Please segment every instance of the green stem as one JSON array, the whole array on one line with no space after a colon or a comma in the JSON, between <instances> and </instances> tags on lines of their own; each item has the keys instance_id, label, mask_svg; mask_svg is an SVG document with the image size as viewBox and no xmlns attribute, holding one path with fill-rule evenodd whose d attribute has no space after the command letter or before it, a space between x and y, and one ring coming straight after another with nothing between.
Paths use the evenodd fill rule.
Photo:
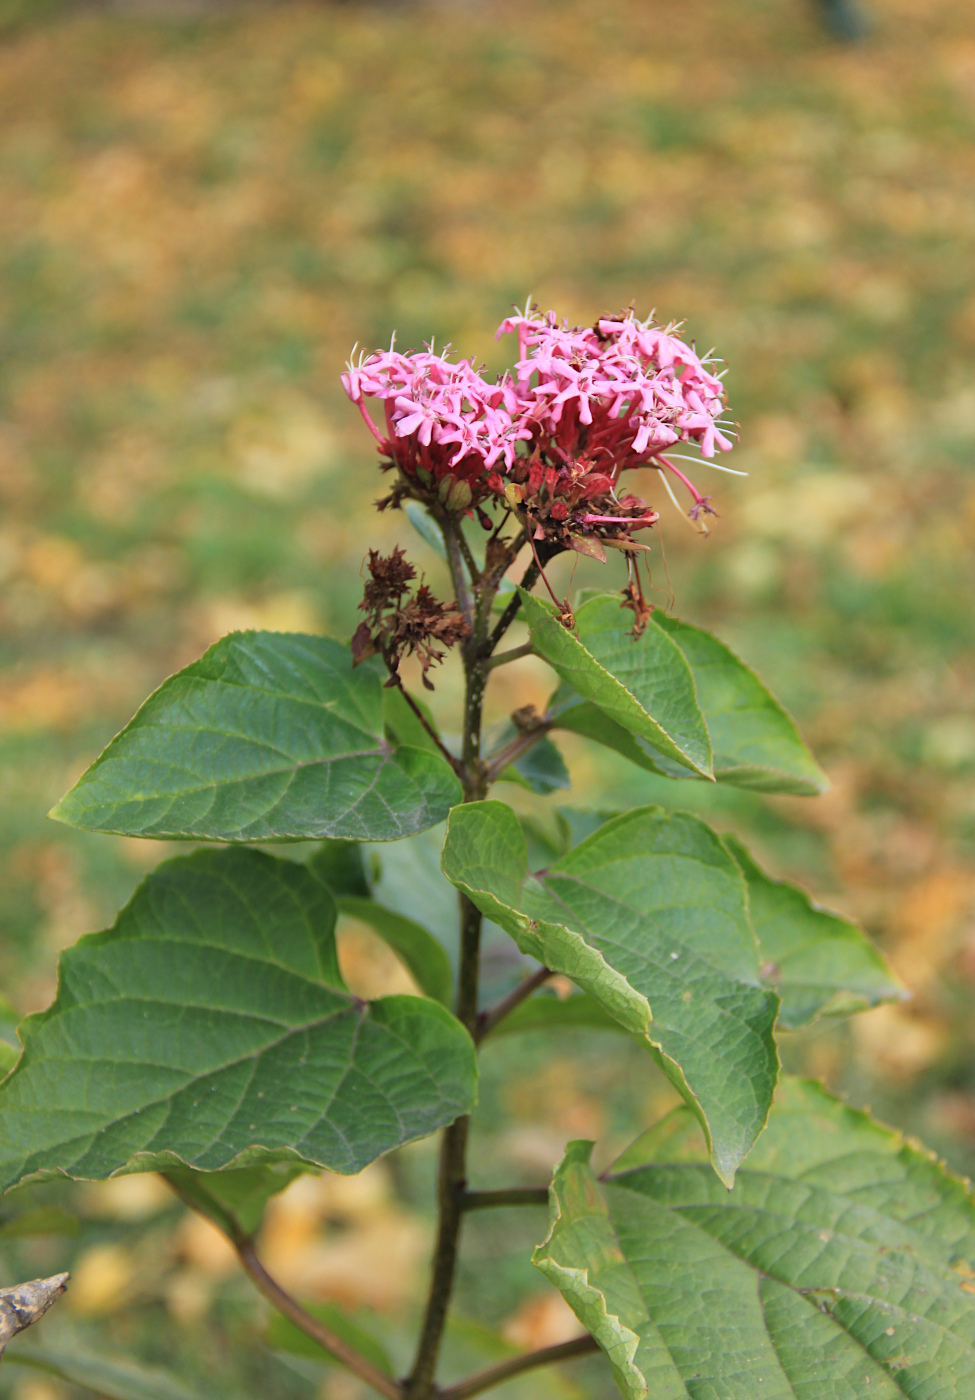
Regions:
<instances>
[{"instance_id":1,"label":"green stem","mask_svg":"<svg viewBox=\"0 0 975 1400\"><path fill-rule=\"evenodd\" d=\"M569 1341L518 1356L475 1374L463 1381L439 1391L437 1400L465 1400L528 1370L592 1353L598 1350L598 1344L591 1335L587 1334Z\"/></svg>"},{"instance_id":2,"label":"green stem","mask_svg":"<svg viewBox=\"0 0 975 1400\"><path fill-rule=\"evenodd\" d=\"M493 783L504 768L519 758L545 737L553 725L547 721L539 721L534 727L494 754L490 755L485 772L487 784Z\"/></svg>"},{"instance_id":3,"label":"green stem","mask_svg":"<svg viewBox=\"0 0 975 1400\"><path fill-rule=\"evenodd\" d=\"M553 975L552 970L546 967L541 967L525 979L492 1008L478 1014L475 1038L478 1043L490 1033L496 1025L539 988Z\"/></svg>"},{"instance_id":4,"label":"green stem","mask_svg":"<svg viewBox=\"0 0 975 1400\"><path fill-rule=\"evenodd\" d=\"M404 1388L408 1400L429 1400L435 1390L435 1375L454 1282L463 1213L463 1197L466 1180L466 1158L470 1121L465 1115L443 1130L438 1173L438 1225L427 1304L413 1368ZM486 673L479 657L486 633L485 616L490 604L490 590L475 585L476 605L471 609L472 630L463 650L466 682L463 747L465 801L480 800L486 790L480 747ZM460 895L461 948L455 1015L474 1038L477 1030L478 992L482 914L466 895ZM457 541L450 521L444 521L443 531L455 587L463 585L463 572Z\"/></svg>"},{"instance_id":5,"label":"green stem","mask_svg":"<svg viewBox=\"0 0 975 1400\"><path fill-rule=\"evenodd\" d=\"M498 643L507 631L517 614L521 606L521 600L520 595L516 593L504 611L489 638L484 650L484 655L489 656L493 653ZM534 584L540 575L540 568L533 558L520 582L519 587L528 591Z\"/></svg>"},{"instance_id":6,"label":"green stem","mask_svg":"<svg viewBox=\"0 0 975 1400\"><path fill-rule=\"evenodd\" d=\"M533 645L530 641L522 645L491 657L483 662L485 669L489 670L535 653Z\"/></svg>"}]
</instances>

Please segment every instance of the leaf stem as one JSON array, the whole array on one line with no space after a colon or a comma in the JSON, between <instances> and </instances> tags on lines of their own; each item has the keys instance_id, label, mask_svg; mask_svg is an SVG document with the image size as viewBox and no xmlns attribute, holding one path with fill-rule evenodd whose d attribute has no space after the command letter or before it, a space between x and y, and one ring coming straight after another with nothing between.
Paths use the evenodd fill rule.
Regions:
<instances>
[{"instance_id":1,"label":"leaf stem","mask_svg":"<svg viewBox=\"0 0 975 1400\"><path fill-rule=\"evenodd\" d=\"M512 1358L475 1374L456 1384L439 1391L438 1400L465 1400L528 1370L589 1354L598 1350L598 1344L591 1335L586 1334L575 1339Z\"/></svg>"},{"instance_id":2,"label":"leaf stem","mask_svg":"<svg viewBox=\"0 0 975 1400\"><path fill-rule=\"evenodd\" d=\"M502 614L490 636L484 649L484 655L490 656L514 620L521 606L521 596L516 593ZM540 567L533 558L519 584L520 589L528 590L534 585L541 573Z\"/></svg>"},{"instance_id":3,"label":"leaf stem","mask_svg":"<svg viewBox=\"0 0 975 1400\"><path fill-rule=\"evenodd\" d=\"M513 648L484 660L482 664L487 671L495 667L503 665L534 653L533 643L529 641L520 646Z\"/></svg>"},{"instance_id":4,"label":"leaf stem","mask_svg":"<svg viewBox=\"0 0 975 1400\"><path fill-rule=\"evenodd\" d=\"M524 980L492 1008L484 1011L479 1014L475 1031L475 1042L480 1043L495 1027L501 1021L548 980L553 975L551 969L543 966Z\"/></svg>"},{"instance_id":5,"label":"leaf stem","mask_svg":"<svg viewBox=\"0 0 975 1400\"><path fill-rule=\"evenodd\" d=\"M421 708L416 702L403 685L401 679L396 671L390 670L391 677L395 682L405 700L425 730L458 777L463 780L465 773L464 766L446 747L437 733L424 714Z\"/></svg>"},{"instance_id":6,"label":"leaf stem","mask_svg":"<svg viewBox=\"0 0 975 1400\"><path fill-rule=\"evenodd\" d=\"M539 1188L513 1188L479 1191L464 1191L461 1200L462 1210L468 1211L498 1207L511 1206L548 1205L549 1193L547 1186Z\"/></svg>"},{"instance_id":7,"label":"leaf stem","mask_svg":"<svg viewBox=\"0 0 975 1400\"><path fill-rule=\"evenodd\" d=\"M257 1256L252 1241L246 1237L239 1237L233 1241L243 1268L258 1289L278 1311L361 1379L389 1400L402 1400L403 1390L401 1384L389 1376L330 1329L311 1315L269 1275Z\"/></svg>"},{"instance_id":8,"label":"leaf stem","mask_svg":"<svg viewBox=\"0 0 975 1400\"><path fill-rule=\"evenodd\" d=\"M490 757L486 771L486 779L489 784L494 782L503 769L520 757L546 736L553 725L546 721L540 721L535 726Z\"/></svg>"},{"instance_id":9,"label":"leaf stem","mask_svg":"<svg viewBox=\"0 0 975 1400\"><path fill-rule=\"evenodd\" d=\"M246 1273L265 1298L297 1327L355 1374L389 1400L403 1400L403 1387L337 1334L305 1310L266 1270L256 1254L253 1239L243 1231L235 1217L194 1178L192 1193L167 1173L162 1173L166 1182L184 1204L212 1221L228 1236Z\"/></svg>"},{"instance_id":10,"label":"leaf stem","mask_svg":"<svg viewBox=\"0 0 975 1400\"><path fill-rule=\"evenodd\" d=\"M475 619L475 610L465 575L462 556L453 522L445 512L438 512L436 517L443 535L456 598L462 612L473 630Z\"/></svg>"}]
</instances>

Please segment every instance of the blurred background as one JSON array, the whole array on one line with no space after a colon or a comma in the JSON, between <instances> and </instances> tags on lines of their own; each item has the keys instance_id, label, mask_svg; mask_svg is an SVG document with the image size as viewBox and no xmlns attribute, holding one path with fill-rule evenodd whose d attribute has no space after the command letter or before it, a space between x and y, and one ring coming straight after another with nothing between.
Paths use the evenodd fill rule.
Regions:
<instances>
[{"instance_id":1,"label":"blurred background","mask_svg":"<svg viewBox=\"0 0 975 1400\"><path fill-rule=\"evenodd\" d=\"M438 564L402 516L375 516L375 454L337 380L352 345L444 343L499 370L512 358L493 328L527 294L579 323L626 305L686 320L685 334L724 356L744 478L708 479L720 517L703 540L646 484L663 517L651 558L657 603L720 631L794 711L834 784L824 799L770 799L689 782L676 789L564 738L574 793L502 794L542 819L561 803L609 807L647 800L691 806L743 836L766 864L865 925L913 992L913 1001L788 1039L784 1059L931 1144L959 1172L975 1169L975 475L975 27L970 0L872 0L862 43L841 42L861 18L844 7L792 0L557 0L448 0L435 4L0 1L0 886L0 988L12 1019L51 1001L58 950L110 921L144 874L174 847L68 832L44 814L153 687L231 628L353 631L365 544L401 542L435 580ZM171 1365L199 1395L356 1400L363 1391L342 1372L261 1344L265 1317L215 1232L185 1215L155 1176L93 1186L31 1189L0 1222L3 1283L73 1266L73 1291L44 1325L47 1340ZM303 1297L334 1302L378 1329L398 1363L423 1279L434 1144L420 1144L352 1180L303 1178L274 1203L264 1237L267 1260ZM645 1056L611 1036L575 1033L550 1053L526 1034L487 1048L473 1184L542 1183L569 1136L598 1136L606 1161L673 1099ZM449 1367L464 1372L510 1349L562 1340L579 1329L527 1262L545 1221L528 1210L470 1220ZM342 930L343 965L357 989L401 990L406 974L351 923ZM595 1360L507 1387L507 1399L612 1395L608 1372ZM500 672L494 717L553 688L542 666ZM91 1393L4 1364L0 1395L57 1400ZM389 899L433 846L379 852ZM622 586L613 563L581 567L576 582ZM457 675L444 667L433 704L444 715L457 696Z\"/></svg>"}]
</instances>

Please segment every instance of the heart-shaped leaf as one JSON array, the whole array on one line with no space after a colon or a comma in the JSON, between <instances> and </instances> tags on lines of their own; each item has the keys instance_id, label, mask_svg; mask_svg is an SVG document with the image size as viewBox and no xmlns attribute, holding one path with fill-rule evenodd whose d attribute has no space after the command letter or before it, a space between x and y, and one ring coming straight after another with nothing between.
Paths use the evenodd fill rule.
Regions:
<instances>
[{"instance_id":1,"label":"heart-shaped leaf","mask_svg":"<svg viewBox=\"0 0 975 1400\"><path fill-rule=\"evenodd\" d=\"M61 956L58 996L50 1009L22 1023L22 1060L0 1089L0 1187L41 1175L97 1180L120 1172L188 1166L207 1172L269 1161L300 1161L348 1174L402 1143L429 1134L470 1109L475 1093L474 1051L470 1037L442 1007L427 999L399 995L364 1004L343 988L334 943L335 905L326 887L301 865L250 851L223 848L165 862L144 881L111 930L88 936Z\"/></svg>"},{"instance_id":2,"label":"heart-shaped leaf","mask_svg":"<svg viewBox=\"0 0 975 1400\"><path fill-rule=\"evenodd\" d=\"M701 1119L710 1140L714 1168L727 1183L765 1125L778 1065L772 1033L779 998L760 985L757 944L748 919L746 889L741 873L716 834L698 818L653 807L638 809L610 820L577 847L534 876L528 873L526 841L513 812L500 802L483 802L456 807L451 815L442 858L445 876L513 937L520 950L553 970L569 976L629 1032L641 1038Z\"/></svg>"},{"instance_id":3,"label":"heart-shaped leaf","mask_svg":"<svg viewBox=\"0 0 975 1400\"><path fill-rule=\"evenodd\" d=\"M601 594L586 601L575 613L576 636L563 625L552 605L521 591L522 606L534 649L578 695L595 704L609 719L654 746L677 763L705 777L712 777L712 755L706 722L697 701L692 673L679 647L663 630L649 628L638 641L632 636L632 615L621 611L618 597Z\"/></svg>"},{"instance_id":4,"label":"heart-shaped leaf","mask_svg":"<svg viewBox=\"0 0 975 1400\"><path fill-rule=\"evenodd\" d=\"M761 951L763 980L776 988L782 1000L778 1024L788 1029L804 1028L823 1015L844 1015L908 997L907 991L860 928L844 918L814 903L802 888L773 879L762 871L745 847L732 836L724 836L724 842L737 861L748 883L750 912Z\"/></svg>"},{"instance_id":5,"label":"heart-shaped leaf","mask_svg":"<svg viewBox=\"0 0 975 1400\"><path fill-rule=\"evenodd\" d=\"M380 672L370 663L353 671L350 649L326 637L248 631L225 636L198 661L164 682L51 813L57 819L83 829L151 837L251 841L295 840L337 837L391 841L437 824L462 794L459 782L441 755L409 746L393 747L384 737Z\"/></svg>"},{"instance_id":6,"label":"heart-shaped leaf","mask_svg":"<svg viewBox=\"0 0 975 1400\"><path fill-rule=\"evenodd\" d=\"M905 1397L968 1400L975 1392L975 1208L966 1183L951 1177L932 1157L828 1095L815 1083L785 1080L766 1128L728 1194L707 1168L697 1127L683 1108L626 1153L614 1171L597 1180L588 1164L591 1143L571 1143L552 1184L550 1232L533 1257L606 1352L626 1400L700 1400L704 1397L760 1397L775 1400L901 1400Z\"/></svg>"}]
</instances>

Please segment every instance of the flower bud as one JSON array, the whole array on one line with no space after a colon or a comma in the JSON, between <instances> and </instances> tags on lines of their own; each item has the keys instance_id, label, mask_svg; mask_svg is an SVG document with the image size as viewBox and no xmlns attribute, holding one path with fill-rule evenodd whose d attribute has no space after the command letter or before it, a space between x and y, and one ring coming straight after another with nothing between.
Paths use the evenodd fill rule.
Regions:
<instances>
[{"instance_id":1,"label":"flower bud","mask_svg":"<svg viewBox=\"0 0 975 1400\"><path fill-rule=\"evenodd\" d=\"M448 510L456 512L466 510L471 502L473 494L468 480L456 480L452 478L448 478L452 483L445 497L441 486L441 498Z\"/></svg>"}]
</instances>

